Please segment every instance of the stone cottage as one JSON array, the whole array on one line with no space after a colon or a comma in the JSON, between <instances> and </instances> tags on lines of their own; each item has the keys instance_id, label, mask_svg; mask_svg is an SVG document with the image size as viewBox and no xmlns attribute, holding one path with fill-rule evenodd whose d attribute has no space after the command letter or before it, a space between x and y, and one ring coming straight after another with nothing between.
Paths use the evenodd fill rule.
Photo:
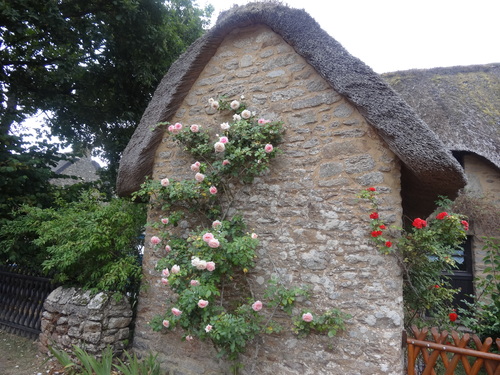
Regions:
<instances>
[{"instance_id":1,"label":"stone cottage","mask_svg":"<svg viewBox=\"0 0 500 375\"><path fill-rule=\"evenodd\" d=\"M194 161L155 124L159 122L198 124L216 129L221 119L208 110L207 99L226 95L229 99L244 96L251 110L268 119L284 121L286 128L281 155L273 160L270 172L259 177L240 197L235 206L261 239L256 268L248 277L257 295L266 280L275 275L289 285L309 284L314 294L305 304L323 312L333 306L352 315L344 332L333 338L315 335L300 339L291 332L257 338L241 358L244 367L240 373L279 374L398 374L403 373L402 336L403 322L401 273L394 259L379 254L368 236L367 208L356 197L361 190L374 186L380 194L381 212L390 224L402 225L402 217L425 217L432 212L438 194L454 198L466 182L463 169L437 135L385 81L333 39L304 11L272 3L252 3L223 13L214 27L192 45L172 66L162 81L124 153L120 166L117 189L120 195L129 195L138 189L147 176L157 179L184 175L185 165ZM141 293L135 330L134 349L138 353L158 352L164 367L177 374L229 374L228 364L215 358L213 349L208 343L183 341L180 334L155 334L147 324L153 316L163 311L168 292L159 282L159 274L154 268L161 255L146 247L144 257L144 287ZM147 241L155 232L150 228L145 235Z\"/></svg>"},{"instance_id":2,"label":"stone cottage","mask_svg":"<svg viewBox=\"0 0 500 375\"><path fill-rule=\"evenodd\" d=\"M481 276L485 267L483 260L485 254L483 237L500 237L500 64L481 65L404 71L384 74L383 77L405 100L430 127L463 166L468 183L455 202L455 210L468 216L471 224L463 254L458 254L457 259L460 263L460 267L452 276L454 286L463 289L455 300L461 301L466 295L475 294L474 279Z\"/></svg>"}]
</instances>

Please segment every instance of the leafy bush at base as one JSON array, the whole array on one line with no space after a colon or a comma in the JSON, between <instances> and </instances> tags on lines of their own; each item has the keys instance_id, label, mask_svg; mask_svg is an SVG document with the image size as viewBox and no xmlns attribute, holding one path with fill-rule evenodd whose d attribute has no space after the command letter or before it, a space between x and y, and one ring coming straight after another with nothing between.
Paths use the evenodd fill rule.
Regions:
<instances>
[{"instance_id":1,"label":"leafy bush at base","mask_svg":"<svg viewBox=\"0 0 500 375\"><path fill-rule=\"evenodd\" d=\"M33 267L38 266L44 273L52 275L56 282L66 285L104 291L126 292L132 285L137 283L141 274L139 247L141 243L141 235L146 218L144 206L121 199L113 199L109 202L102 201L96 190L82 193L81 199L76 202L59 201L55 207L43 209L35 207L23 207L18 213L16 218L5 225L1 230L0 235L2 239L0 252L5 260ZM30 248L23 255L11 251L18 240L28 244ZM30 260L31 255L35 260Z\"/></svg>"}]
</instances>

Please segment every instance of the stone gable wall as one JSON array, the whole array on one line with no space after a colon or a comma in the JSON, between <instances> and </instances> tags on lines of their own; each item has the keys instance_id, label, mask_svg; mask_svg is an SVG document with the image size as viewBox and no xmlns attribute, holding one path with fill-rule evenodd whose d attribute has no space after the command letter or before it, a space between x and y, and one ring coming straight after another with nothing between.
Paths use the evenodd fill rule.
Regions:
<instances>
[{"instance_id":1,"label":"stone gable wall","mask_svg":"<svg viewBox=\"0 0 500 375\"><path fill-rule=\"evenodd\" d=\"M257 299L262 295L263 287L273 274L291 286L305 284L311 286L312 298L302 303L301 308L310 307L321 313L334 306L352 315L346 331L334 339L316 335L300 340L287 329L282 334L260 337L251 344L242 359L244 365L243 374L402 374L401 332L403 323L401 273L393 257L380 255L369 240L369 206L360 202L355 196L363 189L375 185L380 193L381 214L387 223L400 225L401 210L399 161L364 119L360 112L330 87L324 79L277 34L264 25L236 30L228 35L191 89L171 123L180 122L185 126L199 124L215 133L219 131L219 124L229 119L209 109L207 100L225 94L230 99L237 99L243 94L249 108L268 120L283 120L287 128L281 149L285 152L272 161L270 171L239 192L232 211L242 213L252 232L256 232L261 240L256 267L250 274L251 285ZM164 311L169 292L160 282L160 275L153 267L163 254L147 246L144 257L145 288L140 296L133 348L138 352L156 351L165 368L176 374L214 374L229 373L226 362L215 359L215 353L209 344L197 341L183 342L180 333L154 333L147 324L152 317ZM157 151L153 178L194 178L188 166L195 161L166 136ZM156 221L161 217L159 212L150 212L149 219ZM155 233L148 228L145 242Z\"/></svg>"}]
</instances>

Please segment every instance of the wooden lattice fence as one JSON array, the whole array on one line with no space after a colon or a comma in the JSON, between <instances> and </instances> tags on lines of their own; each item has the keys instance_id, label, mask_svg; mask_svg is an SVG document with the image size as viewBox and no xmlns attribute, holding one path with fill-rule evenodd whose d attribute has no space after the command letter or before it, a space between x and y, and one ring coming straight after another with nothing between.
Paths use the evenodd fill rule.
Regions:
<instances>
[{"instance_id":1,"label":"wooden lattice fence","mask_svg":"<svg viewBox=\"0 0 500 375\"><path fill-rule=\"evenodd\" d=\"M416 327L412 327L412 331L413 337L407 337L408 360L407 375L451 375L459 373L469 375L487 374L488 375L500 375L500 355L490 352L493 342L492 338L486 338L483 343L477 335L471 335L466 333L461 336L453 330L450 334L446 331L440 332L435 327L430 330L431 336L428 340L429 328L424 328L420 330ZM500 338L496 338L496 347L500 349ZM423 365L419 367L419 363ZM440 370L436 370L439 366Z\"/></svg>"},{"instance_id":2,"label":"wooden lattice fence","mask_svg":"<svg viewBox=\"0 0 500 375\"><path fill-rule=\"evenodd\" d=\"M32 338L37 338L41 330L41 314L44 302L46 298L55 287L52 283L51 279L34 275L24 271L15 266L0 266L0 327L8 332Z\"/></svg>"}]
</instances>

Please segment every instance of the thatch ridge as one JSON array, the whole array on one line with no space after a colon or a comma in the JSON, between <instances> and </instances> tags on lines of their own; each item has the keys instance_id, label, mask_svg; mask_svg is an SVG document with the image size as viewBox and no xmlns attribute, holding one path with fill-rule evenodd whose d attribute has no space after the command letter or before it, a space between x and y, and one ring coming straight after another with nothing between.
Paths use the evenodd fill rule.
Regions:
<instances>
[{"instance_id":1,"label":"thatch ridge","mask_svg":"<svg viewBox=\"0 0 500 375\"><path fill-rule=\"evenodd\" d=\"M256 24L265 24L278 34L315 68L320 75L339 93L352 103L378 132L392 150L403 162L405 167L419 184L419 190L424 194L428 191L434 194L452 195L466 183L461 167L431 130L387 83L360 60L352 56L336 41L320 28L319 24L304 11L270 3L253 3L240 7L235 7L221 14L216 25L188 49L172 66L158 88L123 156L120 166L117 189L119 195L127 195L138 189L145 177L151 174L155 150L161 139L160 130L150 131L149 128L158 122L168 120L175 112L203 68L225 36L234 29Z\"/></svg>"},{"instance_id":2,"label":"thatch ridge","mask_svg":"<svg viewBox=\"0 0 500 375\"><path fill-rule=\"evenodd\" d=\"M461 66L420 70L401 71L383 74L383 78L412 106L418 114L440 138L450 151L471 152L481 156L500 168L500 64L487 64L485 65Z\"/></svg>"}]
</instances>

